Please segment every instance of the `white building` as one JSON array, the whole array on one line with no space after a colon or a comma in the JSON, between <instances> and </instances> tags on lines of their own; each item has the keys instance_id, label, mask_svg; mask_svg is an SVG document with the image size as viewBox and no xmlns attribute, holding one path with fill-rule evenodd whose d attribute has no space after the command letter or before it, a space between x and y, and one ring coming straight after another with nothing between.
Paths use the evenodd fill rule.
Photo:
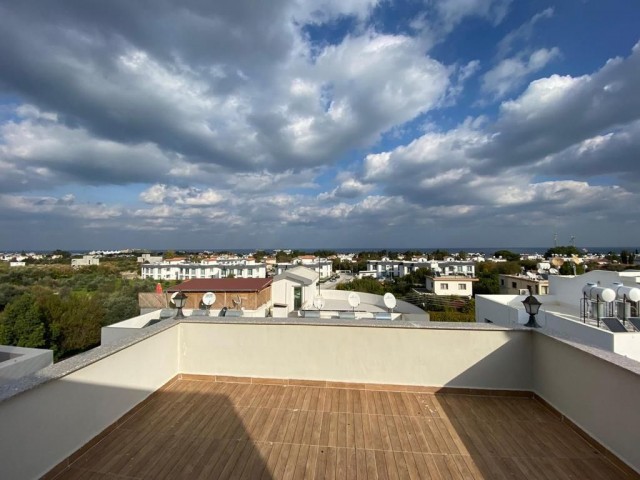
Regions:
<instances>
[{"instance_id":1,"label":"white building","mask_svg":"<svg viewBox=\"0 0 640 480\"><path fill-rule=\"evenodd\" d=\"M636 320L640 314L637 299L640 299L640 271L630 271L616 272L594 270L582 275L574 276L553 275L549 277L549 294L537 297L542 304L536 320L542 331L564 336L586 345L590 345L640 361L640 321ZM527 323L528 317L522 303L526 295L476 295L476 321L494 323L507 326Z\"/></svg>"},{"instance_id":2,"label":"white building","mask_svg":"<svg viewBox=\"0 0 640 480\"><path fill-rule=\"evenodd\" d=\"M162 256L152 256L154 255L147 253L143 253L145 254L141 254L141 256L137 257L137 263L160 263L164 260Z\"/></svg>"},{"instance_id":3,"label":"white building","mask_svg":"<svg viewBox=\"0 0 640 480\"><path fill-rule=\"evenodd\" d=\"M317 287L318 283L318 276L317 272L303 266L294 266L284 270L275 277L272 284L272 294L273 316L287 316L291 311L298 310L309 307L313 304L313 300L318 293Z\"/></svg>"},{"instance_id":4,"label":"white building","mask_svg":"<svg viewBox=\"0 0 640 480\"><path fill-rule=\"evenodd\" d=\"M306 262L296 259L291 262L283 262L275 264L275 272L277 276L288 270L297 266L304 266L315 271L317 275L319 273L321 279L328 278L333 274L333 263L325 259L319 259L315 258L315 262L311 262L307 258Z\"/></svg>"},{"instance_id":5,"label":"white building","mask_svg":"<svg viewBox=\"0 0 640 480\"><path fill-rule=\"evenodd\" d=\"M451 275L449 276L440 276L432 277L430 276L426 278L426 289L435 294L441 296L454 295L459 296L472 297L472 285L477 279L472 277Z\"/></svg>"},{"instance_id":6,"label":"white building","mask_svg":"<svg viewBox=\"0 0 640 480\"><path fill-rule=\"evenodd\" d=\"M548 275L540 275L532 272L528 272L525 274L516 274L512 275L504 274L499 274L499 282L500 294L524 295L528 295L528 290L530 286L534 294L545 295L549 293L549 286Z\"/></svg>"},{"instance_id":7,"label":"white building","mask_svg":"<svg viewBox=\"0 0 640 480\"><path fill-rule=\"evenodd\" d=\"M99 265L100 261L99 256L89 255L85 255L81 258L75 258L71 260L71 266L74 267L88 266L95 265Z\"/></svg>"},{"instance_id":8,"label":"white building","mask_svg":"<svg viewBox=\"0 0 640 480\"><path fill-rule=\"evenodd\" d=\"M367 271L376 271L376 278L401 277L417 271L421 268L428 268L434 273L442 275L463 275L473 277L475 276L475 266L474 262L464 261L444 261L430 260L422 257L411 261L372 260L367 262Z\"/></svg>"},{"instance_id":9,"label":"white building","mask_svg":"<svg viewBox=\"0 0 640 480\"><path fill-rule=\"evenodd\" d=\"M173 263L165 261L161 263L145 264L141 265L141 275L142 279L151 278L155 280L184 280L202 278L224 278L232 276L238 278L266 278L266 264L248 263L241 261L234 263L221 262L223 263L195 263L177 262Z\"/></svg>"}]
</instances>

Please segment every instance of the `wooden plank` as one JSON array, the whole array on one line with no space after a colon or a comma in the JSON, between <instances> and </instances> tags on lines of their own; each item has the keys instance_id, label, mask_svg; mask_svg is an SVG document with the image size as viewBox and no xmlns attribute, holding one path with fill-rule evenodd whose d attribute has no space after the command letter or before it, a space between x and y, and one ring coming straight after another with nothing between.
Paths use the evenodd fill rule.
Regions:
<instances>
[{"instance_id":1,"label":"wooden plank","mask_svg":"<svg viewBox=\"0 0 640 480\"><path fill-rule=\"evenodd\" d=\"M275 477L284 480L291 480L295 473L296 468L298 464L298 456L300 451L301 445L293 443L290 447L290 449L285 468L281 476Z\"/></svg>"},{"instance_id":2,"label":"wooden plank","mask_svg":"<svg viewBox=\"0 0 640 480\"><path fill-rule=\"evenodd\" d=\"M376 470L377 475L380 480L389 480L390 478L386 461L386 456L382 450L374 450L375 454Z\"/></svg>"}]
</instances>

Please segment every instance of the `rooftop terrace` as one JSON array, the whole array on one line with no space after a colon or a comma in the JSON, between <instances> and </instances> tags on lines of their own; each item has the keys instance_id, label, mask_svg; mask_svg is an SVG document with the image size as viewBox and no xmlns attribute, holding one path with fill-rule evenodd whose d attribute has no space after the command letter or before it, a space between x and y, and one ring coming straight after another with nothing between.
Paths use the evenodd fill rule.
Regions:
<instances>
[{"instance_id":1,"label":"rooftop terrace","mask_svg":"<svg viewBox=\"0 0 640 480\"><path fill-rule=\"evenodd\" d=\"M252 379L204 377L194 378L187 376L175 380L147 400L92 447L84 449L73 463L56 478L63 479L91 478L290 478L365 478L475 478L567 478L622 479L627 477L614 464L550 410L535 399L519 396L436 394L416 388L411 391L375 390L383 386L348 385L302 382L310 385L286 384L262 380L258 383L238 383Z\"/></svg>"},{"instance_id":2,"label":"rooftop terrace","mask_svg":"<svg viewBox=\"0 0 640 480\"><path fill-rule=\"evenodd\" d=\"M640 363L537 331L484 324L433 324L366 320L344 321L333 319L231 319L202 317L165 321L45 369L16 383L0 386L1 478L166 478L229 477L266 478L640 478L640 453L637 444L640 419L636 401L640 396Z\"/></svg>"}]
</instances>

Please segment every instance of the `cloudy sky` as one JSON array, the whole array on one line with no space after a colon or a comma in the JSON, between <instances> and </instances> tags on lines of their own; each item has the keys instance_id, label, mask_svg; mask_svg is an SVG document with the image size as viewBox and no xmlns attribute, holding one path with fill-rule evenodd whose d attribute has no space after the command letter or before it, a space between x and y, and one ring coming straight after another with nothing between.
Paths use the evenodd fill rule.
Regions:
<instances>
[{"instance_id":1,"label":"cloudy sky","mask_svg":"<svg viewBox=\"0 0 640 480\"><path fill-rule=\"evenodd\" d=\"M574 235L579 246L633 246L640 243L640 7L631 0L513 0L187 0L95 0L0 0L0 249L235 248L549 246L556 231L561 245Z\"/></svg>"}]
</instances>

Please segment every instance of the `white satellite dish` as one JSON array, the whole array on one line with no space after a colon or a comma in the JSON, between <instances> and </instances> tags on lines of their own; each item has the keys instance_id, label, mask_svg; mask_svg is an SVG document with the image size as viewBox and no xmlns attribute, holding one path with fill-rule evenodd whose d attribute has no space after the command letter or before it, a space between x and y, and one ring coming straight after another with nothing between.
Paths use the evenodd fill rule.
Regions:
<instances>
[{"instance_id":1,"label":"white satellite dish","mask_svg":"<svg viewBox=\"0 0 640 480\"><path fill-rule=\"evenodd\" d=\"M385 305L388 309L394 309L397 303L395 296L392 293L388 292L383 296L383 300Z\"/></svg>"},{"instance_id":2,"label":"white satellite dish","mask_svg":"<svg viewBox=\"0 0 640 480\"><path fill-rule=\"evenodd\" d=\"M324 307L325 303L324 298L320 296L316 296L313 301L313 305L319 310L320 310Z\"/></svg>"},{"instance_id":3,"label":"white satellite dish","mask_svg":"<svg viewBox=\"0 0 640 480\"><path fill-rule=\"evenodd\" d=\"M356 308L360 303L360 298L358 294L354 292L351 292L348 296L348 302L351 307Z\"/></svg>"},{"instance_id":4,"label":"white satellite dish","mask_svg":"<svg viewBox=\"0 0 640 480\"><path fill-rule=\"evenodd\" d=\"M208 307L209 307L214 304L216 300L216 294L212 292L208 292L204 294L202 299L202 303Z\"/></svg>"},{"instance_id":5,"label":"white satellite dish","mask_svg":"<svg viewBox=\"0 0 640 480\"><path fill-rule=\"evenodd\" d=\"M550 263L555 267L559 268L560 267L564 264L564 259L563 259L559 257L554 257L551 261Z\"/></svg>"}]
</instances>

